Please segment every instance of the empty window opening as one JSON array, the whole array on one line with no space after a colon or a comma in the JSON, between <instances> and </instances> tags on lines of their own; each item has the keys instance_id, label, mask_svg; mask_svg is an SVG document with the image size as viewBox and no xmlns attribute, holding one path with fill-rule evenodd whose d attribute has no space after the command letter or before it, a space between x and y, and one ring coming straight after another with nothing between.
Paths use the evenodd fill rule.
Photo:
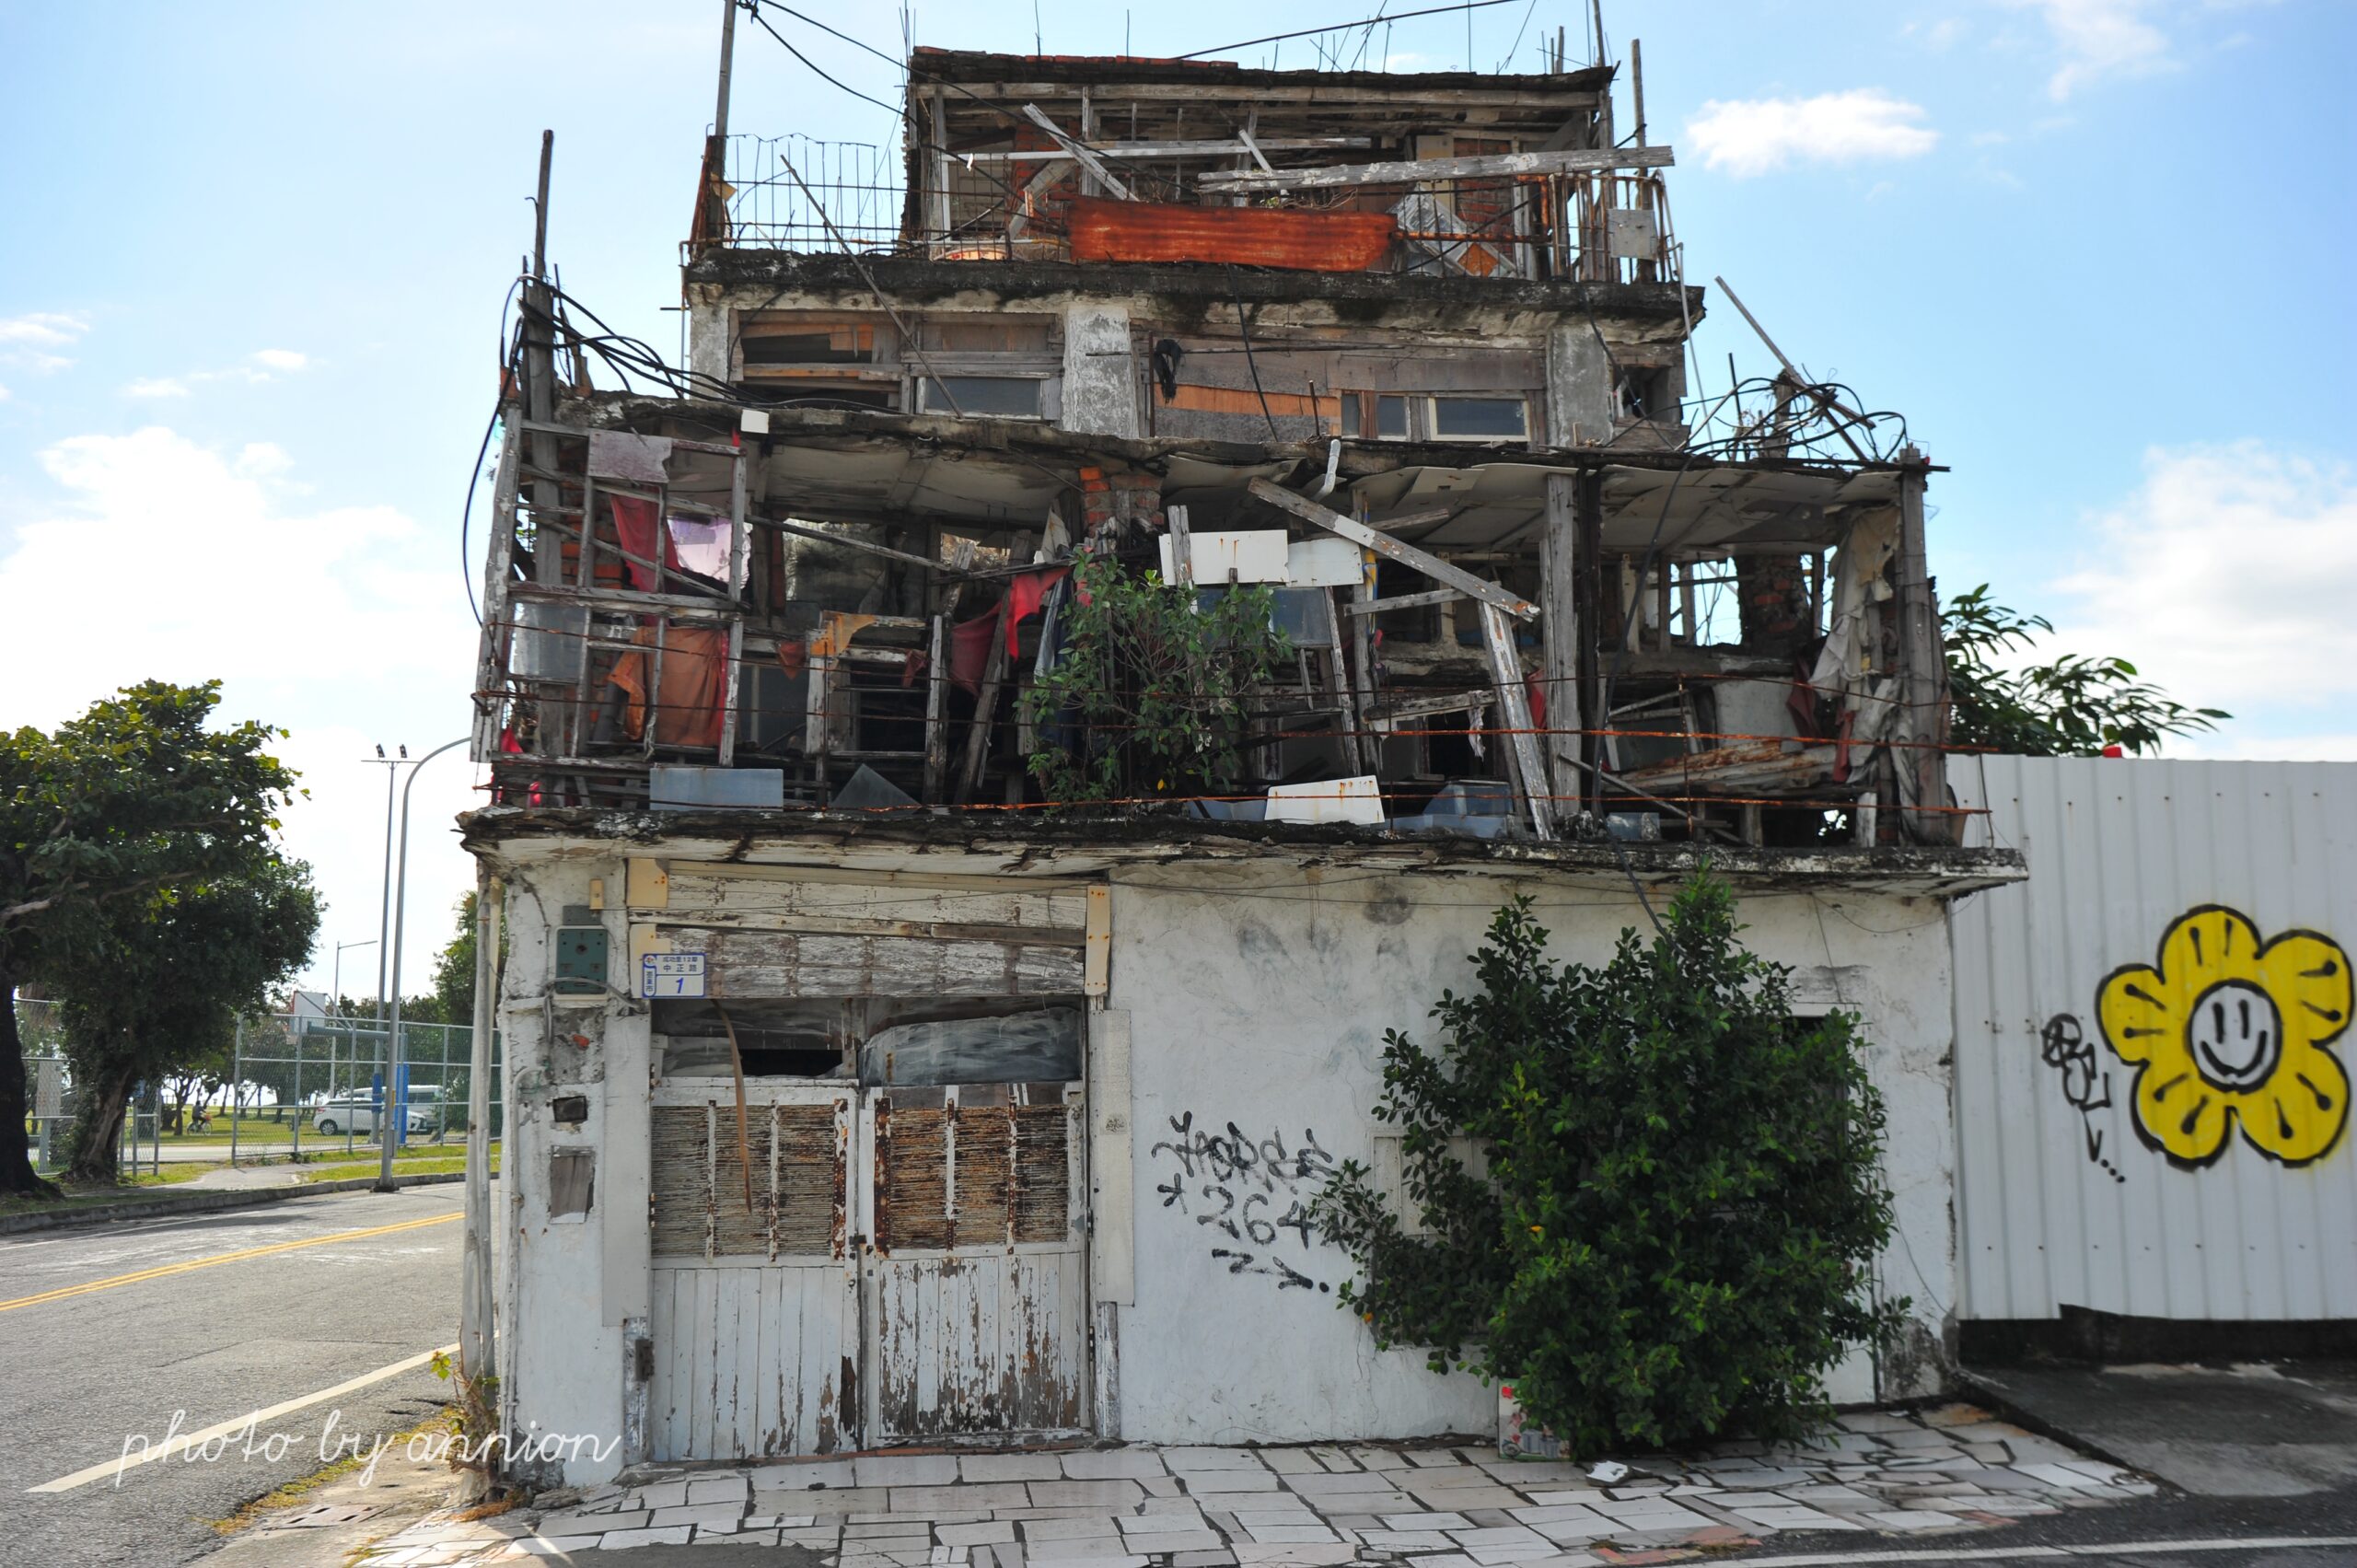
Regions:
<instances>
[{"instance_id":1,"label":"empty window opening","mask_svg":"<svg viewBox=\"0 0 2357 1568\"><path fill-rule=\"evenodd\" d=\"M951 376L921 379L921 409L923 412L979 417L1041 418L1042 412L1042 381L1039 377Z\"/></svg>"},{"instance_id":2,"label":"empty window opening","mask_svg":"<svg viewBox=\"0 0 2357 1568\"><path fill-rule=\"evenodd\" d=\"M1527 438L1527 424L1526 403L1522 398L1437 397L1429 400L1433 438L1439 440L1492 440Z\"/></svg>"}]
</instances>

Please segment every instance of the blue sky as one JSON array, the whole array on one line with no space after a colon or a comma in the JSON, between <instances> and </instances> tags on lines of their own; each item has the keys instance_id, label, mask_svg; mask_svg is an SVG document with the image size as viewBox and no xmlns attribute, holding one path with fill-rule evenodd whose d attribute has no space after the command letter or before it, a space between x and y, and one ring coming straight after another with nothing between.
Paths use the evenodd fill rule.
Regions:
<instances>
[{"instance_id":1,"label":"blue sky","mask_svg":"<svg viewBox=\"0 0 2357 1568\"><path fill-rule=\"evenodd\" d=\"M223 677L230 713L284 724L311 794L289 824L331 900L324 944L375 935L384 782L359 760L377 741L424 749L465 732L473 631L460 574L458 512L493 391L500 300L528 244L538 132L557 132L551 244L568 289L667 351L677 343L677 257L712 101L719 4L81 6L0 5L0 650L17 675L0 694L0 724L53 723L122 680ZM2336 0L1991 0L1617 4L1605 16L1613 54L1643 39L1650 137L1678 149L1671 195L1691 280L1724 273L1805 367L1905 413L1937 462L1933 563L1945 591L1990 580L2004 600L2055 619L2061 645L2126 654L2187 700L2232 708L2237 720L2185 754L2357 758L2357 397L2353 395L2357 116L2342 78L2357 50L2357 7ZM1202 0L1179 9L1040 0L1039 28L1051 52L1177 53L1371 14L1375 0ZM734 129L892 144L892 119L823 83L756 29L739 28ZM1583 38L1579 6L1538 0L1378 28L1367 58L1397 69L1464 67L1524 67L1559 24ZM471 783L455 754L419 776L407 975L419 986L469 869L447 828ZM1028 51L1032 5L916 6L918 42ZM778 28L828 73L888 99L897 77L885 63L781 16ZM1700 336L1706 390L1769 363L1737 316L1716 301ZM898 6L802 7L897 54ZM1251 63L1315 64L1303 39L1235 52ZM375 979L366 949L346 954L345 989Z\"/></svg>"}]
</instances>

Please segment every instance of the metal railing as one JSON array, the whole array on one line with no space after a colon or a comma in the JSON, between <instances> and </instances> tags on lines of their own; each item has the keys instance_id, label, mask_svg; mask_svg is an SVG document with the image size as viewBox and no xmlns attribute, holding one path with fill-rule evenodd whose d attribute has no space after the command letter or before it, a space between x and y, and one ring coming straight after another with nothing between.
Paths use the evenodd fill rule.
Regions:
<instances>
[{"instance_id":1,"label":"metal railing","mask_svg":"<svg viewBox=\"0 0 2357 1568\"><path fill-rule=\"evenodd\" d=\"M279 1014L238 1022L226 1071L164 1078L137 1085L125 1117L119 1163L128 1171L170 1164L290 1159L339 1154L365 1159L377 1145L377 1129L392 1126L397 1147L463 1148L472 1045L470 1027L401 1022L401 1071L387 1085L389 1029L370 1018ZM14 1003L31 1095L27 1134L40 1168L64 1164L76 1094L57 1003L19 998ZM499 1137L504 1120L501 1089L502 1040L495 1032L492 1040L491 1135Z\"/></svg>"},{"instance_id":2,"label":"metal railing","mask_svg":"<svg viewBox=\"0 0 2357 1568\"><path fill-rule=\"evenodd\" d=\"M1411 181L1237 197L1199 190L1194 175L1229 170L1232 159L1203 159L1200 168L1172 161L1124 168L1131 194L1144 201L1218 208L1242 202L1262 211L1391 213L1398 240L1372 271L1631 283L1678 282L1678 260L1664 180L1658 173L1502 176ZM1068 260L1072 256L1062 208L1083 177L1042 186L1032 177L1053 155L1041 152L1034 164L935 159L931 178L945 190L923 189L911 210L900 155L877 145L734 134L720 153L725 184L725 231L715 225L710 242L735 248L808 252L898 253L958 260Z\"/></svg>"}]
</instances>

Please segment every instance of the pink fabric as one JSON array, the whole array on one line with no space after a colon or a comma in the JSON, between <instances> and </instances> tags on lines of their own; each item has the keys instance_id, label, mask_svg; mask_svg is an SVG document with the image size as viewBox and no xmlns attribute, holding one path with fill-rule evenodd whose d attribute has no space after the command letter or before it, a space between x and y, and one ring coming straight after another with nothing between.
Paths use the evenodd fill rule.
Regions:
<instances>
[{"instance_id":1,"label":"pink fabric","mask_svg":"<svg viewBox=\"0 0 2357 1568\"><path fill-rule=\"evenodd\" d=\"M984 615L950 628L947 673L951 681L971 694L979 696L981 677L986 668L993 637L1001 611L995 609Z\"/></svg>"},{"instance_id":2,"label":"pink fabric","mask_svg":"<svg viewBox=\"0 0 2357 1568\"><path fill-rule=\"evenodd\" d=\"M1007 598L1006 645L1010 659L1017 655L1017 629L1021 621L1039 610L1049 588L1071 572L1069 565L1027 573L1010 581Z\"/></svg>"},{"instance_id":3,"label":"pink fabric","mask_svg":"<svg viewBox=\"0 0 2357 1568\"><path fill-rule=\"evenodd\" d=\"M651 499L616 495L610 498L618 539L624 552L648 562L656 559L656 545L660 541L662 552L660 558L667 569L679 570L681 565L677 548L661 518L656 503ZM651 566L625 559L623 563L633 587L644 592L657 589L659 575Z\"/></svg>"}]
</instances>

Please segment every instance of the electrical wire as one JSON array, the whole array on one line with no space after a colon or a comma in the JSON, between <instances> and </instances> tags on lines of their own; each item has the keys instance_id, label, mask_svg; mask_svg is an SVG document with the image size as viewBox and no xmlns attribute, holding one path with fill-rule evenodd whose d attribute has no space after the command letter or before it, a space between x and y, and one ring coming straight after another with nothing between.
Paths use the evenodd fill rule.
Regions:
<instances>
[{"instance_id":1,"label":"electrical wire","mask_svg":"<svg viewBox=\"0 0 2357 1568\"><path fill-rule=\"evenodd\" d=\"M1463 0L1460 4L1438 6L1303 29L1230 43L1172 57L1180 61L1190 61L1233 50L1366 27L1371 30L1374 21L1392 22L1421 17L1476 10L1509 3L1513 0Z\"/></svg>"}]
</instances>

